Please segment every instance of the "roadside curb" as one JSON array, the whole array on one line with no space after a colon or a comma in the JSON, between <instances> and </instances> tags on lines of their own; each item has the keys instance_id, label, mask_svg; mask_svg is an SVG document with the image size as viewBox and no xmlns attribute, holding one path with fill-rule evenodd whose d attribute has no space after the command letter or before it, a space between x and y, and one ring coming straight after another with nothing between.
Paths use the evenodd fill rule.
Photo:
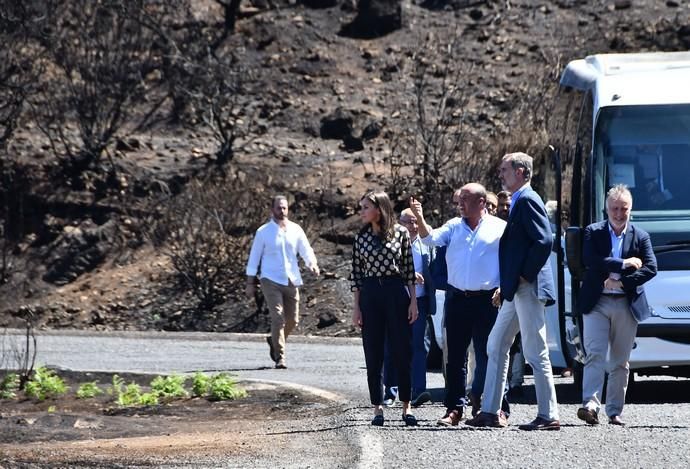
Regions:
<instances>
[{"instance_id":1,"label":"roadside curb","mask_svg":"<svg viewBox=\"0 0 690 469\"><path fill-rule=\"evenodd\" d=\"M342 404L349 402L349 399L340 394L314 387L285 381L248 378L240 378L237 383L241 385L243 382L261 384L287 388L297 390L303 393L313 395L323 399L331 401L335 403Z\"/></svg>"}]
</instances>

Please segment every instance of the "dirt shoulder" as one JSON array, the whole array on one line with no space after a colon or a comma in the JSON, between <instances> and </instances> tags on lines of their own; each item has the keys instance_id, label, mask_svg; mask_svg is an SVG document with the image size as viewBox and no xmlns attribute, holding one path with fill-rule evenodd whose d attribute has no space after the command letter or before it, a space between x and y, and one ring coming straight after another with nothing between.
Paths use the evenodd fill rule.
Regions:
<instances>
[{"instance_id":1,"label":"dirt shoulder","mask_svg":"<svg viewBox=\"0 0 690 469\"><path fill-rule=\"evenodd\" d=\"M202 461L212 464L222 461L242 462L263 458L275 450L295 443L288 441L291 429L323 420L329 420L341 411L341 405L300 389L265 383L239 382L240 386L247 390L248 397L233 401L213 402L203 398L187 398L156 406L119 408L107 394L91 399L77 399L75 393L78 383L97 380L103 389L112 379L112 373L60 373L72 389L68 394L57 399L40 402L32 400L3 400L0 416L0 459L6 467L44 466L184 464ZM128 382L135 382L143 387L149 385L152 375L120 375Z\"/></svg>"}]
</instances>

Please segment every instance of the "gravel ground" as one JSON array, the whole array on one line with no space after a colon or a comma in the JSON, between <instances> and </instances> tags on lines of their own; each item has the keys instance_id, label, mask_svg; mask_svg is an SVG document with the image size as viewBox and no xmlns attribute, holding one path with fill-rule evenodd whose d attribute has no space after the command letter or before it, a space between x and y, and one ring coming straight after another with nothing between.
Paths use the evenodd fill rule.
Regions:
<instances>
[{"instance_id":1,"label":"gravel ground","mask_svg":"<svg viewBox=\"0 0 690 469\"><path fill-rule=\"evenodd\" d=\"M399 417L400 407L389 408L385 413L388 420L383 428L363 427L348 431L357 433L351 438L366 442L360 467L401 467L446 467L450 465L466 467L523 467L527 468L580 467L690 467L690 428L687 423L690 416L690 379L637 377L635 392L630 394L624 413L625 427L610 426L603 418L599 426L592 427L577 419L576 411L579 406L579 398L573 387L571 378L555 377L559 403L559 410L562 428L560 432L526 432L518 429L517 425L531 421L536 415L537 410L532 378L528 377L525 384L525 397L511 405L510 426L504 429L477 429L461 424L455 428L436 427L436 420L443 415L445 410L439 401L442 397L442 389L435 390L433 404L423 406L415 411L420 426L416 428L405 428ZM352 412L352 419L365 424L371 417L371 408L364 407Z\"/></svg>"},{"instance_id":2,"label":"gravel ground","mask_svg":"<svg viewBox=\"0 0 690 469\"><path fill-rule=\"evenodd\" d=\"M575 417L576 405L560 405L562 428L561 432L525 432L517 429L517 424L530 421L536 415L536 405L514 405L510 426L505 429L476 429L461 424L456 428L448 429L435 426L436 419L443 415L444 409L439 405L426 406L416 411L420 424L419 428L405 428L399 418L399 408L389 410L392 421L387 421L383 428L356 427L348 430L354 439L365 441L360 467L446 467L450 466L473 467L523 467L527 468L580 467L690 467L688 448L690 433L687 424L688 404L629 405L626 409L625 415L629 425L623 428L602 424L597 427L589 427ZM370 417L370 409L360 409L352 414L352 419L364 425Z\"/></svg>"}]
</instances>

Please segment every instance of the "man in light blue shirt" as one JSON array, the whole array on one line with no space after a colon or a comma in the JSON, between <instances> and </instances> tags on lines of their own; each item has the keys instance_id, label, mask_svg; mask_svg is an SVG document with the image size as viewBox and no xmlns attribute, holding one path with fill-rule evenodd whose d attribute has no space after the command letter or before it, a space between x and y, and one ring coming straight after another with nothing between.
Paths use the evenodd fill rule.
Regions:
<instances>
[{"instance_id":1,"label":"man in light blue shirt","mask_svg":"<svg viewBox=\"0 0 690 469\"><path fill-rule=\"evenodd\" d=\"M589 225L585 230L583 248L583 261L586 267L578 304L584 325L584 343L586 355L583 379L583 404L577 413L578 418L591 425L598 424L605 377L608 371L606 393L606 413L611 425L624 425L621 415L623 410L629 373L629 359L637 331L637 324L651 315L643 285L657 274L656 260L649 235L642 229L629 222L632 205L632 196L626 186L616 185L609 190L606 201L607 220Z\"/></svg>"}]
</instances>

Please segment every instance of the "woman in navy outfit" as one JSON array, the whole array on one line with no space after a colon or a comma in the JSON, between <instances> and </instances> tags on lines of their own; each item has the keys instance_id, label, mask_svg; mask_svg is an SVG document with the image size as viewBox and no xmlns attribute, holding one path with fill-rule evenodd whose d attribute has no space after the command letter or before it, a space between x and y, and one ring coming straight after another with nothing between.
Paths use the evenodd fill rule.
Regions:
<instances>
[{"instance_id":1,"label":"woman in navy outfit","mask_svg":"<svg viewBox=\"0 0 690 469\"><path fill-rule=\"evenodd\" d=\"M402 418L406 425L413 426L417 424L416 418L410 413L411 385L411 324L418 318L415 289L415 274L409 232L396 222L391 202L386 192L369 192L360 199L360 216L364 224L354 240L352 259L351 287L354 294L353 324L362 328L362 338L365 357L370 398L374 411L373 425L381 426L384 422L383 407L384 391L382 381L382 371L386 338L389 340L395 367L398 371L399 398L402 403Z\"/></svg>"}]
</instances>

